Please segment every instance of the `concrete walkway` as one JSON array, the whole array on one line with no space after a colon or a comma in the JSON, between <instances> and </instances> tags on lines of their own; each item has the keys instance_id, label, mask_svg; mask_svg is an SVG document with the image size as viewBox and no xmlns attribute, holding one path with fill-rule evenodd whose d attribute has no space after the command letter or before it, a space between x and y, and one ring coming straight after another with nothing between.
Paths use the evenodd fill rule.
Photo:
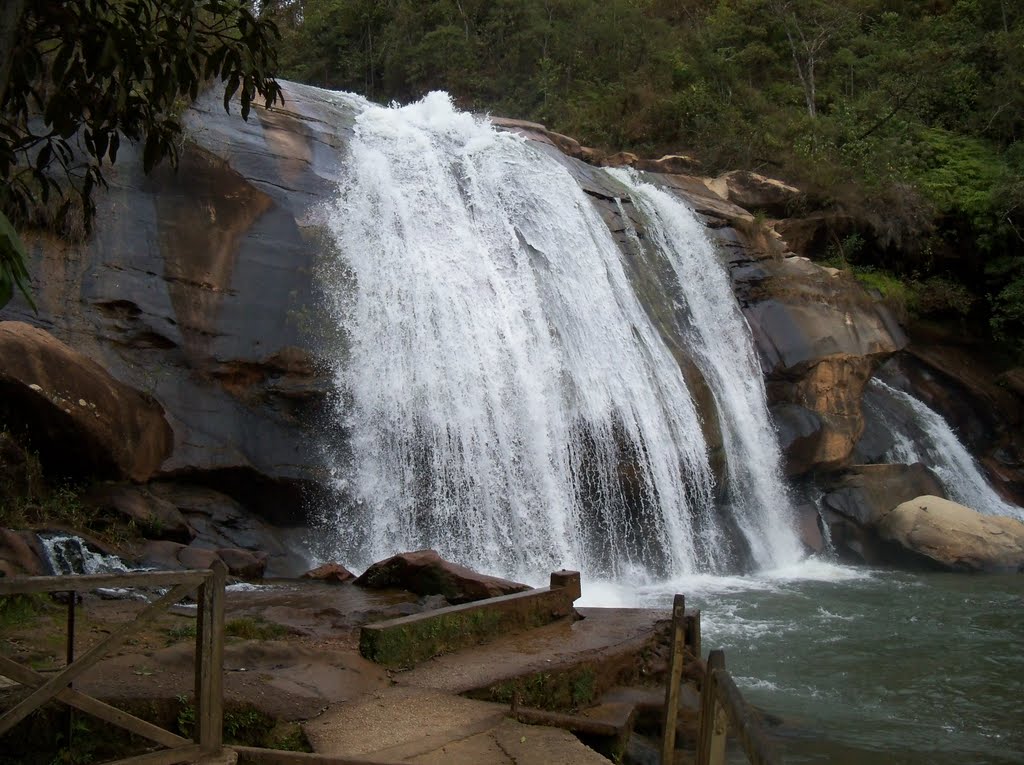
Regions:
<instances>
[{"instance_id":1,"label":"concrete walkway","mask_svg":"<svg viewBox=\"0 0 1024 765\"><path fill-rule=\"evenodd\" d=\"M609 668L610 672L634 663L637 656L650 644L656 622L669 618L666 612L635 609L579 609L582 621L565 620L519 634L508 635L493 642L429 660L411 670L394 674L392 687L377 690L350 701L332 704L322 715L302 725L315 753L393 762L444 763L482 765L542 764L547 765L606 765L610 761L580 742L571 732L555 728L521 724L509 718L509 705L469 699L460 694L487 688L504 681L541 672L554 673L583 664Z\"/></svg>"},{"instance_id":2,"label":"concrete walkway","mask_svg":"<svg viewBox=\"0 0 1024 765\"><path fill-rule=\"evenodd\" d=\"M467 699L437 690L396 686L345 704L333 706L317 719L306 723L303 728L315 752L335 756L359 757L370 760L461 765L510 765L532 763L551 765L606 765L609 761L583 744L571 733L558 729L520 724L506 717L507 706Z\"/></svg>"}]
</instances>

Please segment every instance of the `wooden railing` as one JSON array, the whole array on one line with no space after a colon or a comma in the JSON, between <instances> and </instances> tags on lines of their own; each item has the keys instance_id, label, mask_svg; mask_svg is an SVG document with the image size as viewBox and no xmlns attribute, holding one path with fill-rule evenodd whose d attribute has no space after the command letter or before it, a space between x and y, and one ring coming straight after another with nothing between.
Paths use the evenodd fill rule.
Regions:
<instances>
[{"instance_id":1,"label":"wooden railing","mask_svg":"<svg viewBox=\"0 0 1024 765\"><path fill-rule=\"evenodd\" d=\"M757 716L743 698L732 677L725 668L724 651L710 651L703 676L696 759L695 765L725 765L725 749L729 733L736 735L750 765L781 765L782 760L770 744ZM684 641L684 597L677 594L673 602L672 644L666 689L661 759L662 765L671 765L674 761L679 689L686 654L697 660L701 654L699 625L694 637Z\"/></svg>"},{"instance_id":2,"label":"wooden railing","mask_svg":"<svg viewBox=\"0 0 1024 765\"><path fill-rule=\"evenodd\" d=\"M193 570L177 572L137 572L106 575L29 577L0 578L0 596L68 592L70 596L68 627L68 657L73 660L75 593L110 587L170 588L165 594L142 609L131 622L116 629L55 675L48 677L5 657L0 657L0 674L32 689L29 695L0 717L0 738L45 703L55 700L163 746L160 750L118 761L117 765L174 765L221 754L223 742L223 648L224 597L227 568L218 560L210 570ZM193 740L187 739L74 689L72 683L172 605L194 591L198 591L195 672L196 725Z\"/></svg>"}]
</instances>

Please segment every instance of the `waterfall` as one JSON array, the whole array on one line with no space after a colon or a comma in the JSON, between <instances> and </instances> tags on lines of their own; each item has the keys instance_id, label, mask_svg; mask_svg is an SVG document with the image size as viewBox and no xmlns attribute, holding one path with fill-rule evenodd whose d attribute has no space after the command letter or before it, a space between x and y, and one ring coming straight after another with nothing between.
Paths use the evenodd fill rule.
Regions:
<instances>
[{"instance_id":1,"label":"waterfall","mask_svg":"<svg viewBox=\"0 0 1024 765\"><path fill-rule=\"evenodd\" d=\"M123 573L131 570L116 556L103 554L90 550L83 539L73 535L53 533L39 535L43 556L49 570L55 575L81 575Z\"/></svg>"},{"instance_id":2,"label":"waterfall","mask_svg":"<svg viewBox=\"0 0 1024 765\"><path fill-rule=\"evenodd\" d=\"M933 470L952 499L984 514L1010 516L1024 521L1024 509L1005 501L992 489L975 461L942 416L915 397L874 377L869 384L870 388L909 413L909 422L900 427L899 419L887 416L882 404L876 404L876 409L890 426L893 444L886 456L890 462L909 464L921 462Z\"/></svg>"},{"instance_id":3,"label":"waterfall","mask_svg":"<svg viewBox=\"0 0 1024 765\"><path fill-rule=\"evenodd\" d=\"M696 216L669 193L639 180L631 170L612 170L612 174L629 186L633 201L644 216L657 251L670 261L691 319L683 329L688 348L715 395L729 467L728 476L730 505L756 561L761 567L776 567L799 559L802 551L791 525L792 509L781 467L781 453L767 408L764 384L748 326L733 295L728 276Z\"/></svg>"},{"instance_id":4,"label":"waterfall","mask_svg":"<svg viewBox=\"0 0 1024 765\"><path fill-rule=\"evenodd\" d=\"M337 362L338 409L351 449L335 468L342 509L332 521L340 540L340 555L357 567L404 549L428 546L465 565L533 581L560 566L578 567L592 576L641 581L688 573L723 570L731 564L699 412L673 353L644 310L610 230L565 165L518 135L497 131L485 120L454 110L447 94L436 93L401 109L367 106L357 117L338 199L327 214L338 254L322 271L331 313L345 336L347 349ZM728 425L729 479L737 521L760 565L775 563L773 523L789 536L781 488L756 497L762 476L757 445L771 441L770 428L750 439L741 434L744 416L761 417L764 401L743 415L744 397L760 391L760 371L753 365L754 382L732 380L737 366L711 374ZM698 226L680 222L690 213L676 202L670 215L654 202L650 208L696 239L713 263L702 268L722 271ZM710 326L699 352L709 370L736 349L714 352L707 347L723 328ZM679 263L681 283L692 265L676 250L664 248ZM731 337L738 313L722 341L739 344L749 360L749 341ZM637 197L656 198L656 193L630 181ZM681 234L672 228L658 235L666 242ZM774 461L777 448L771 443L765 464Z\"/></svg>"}]
</instances>

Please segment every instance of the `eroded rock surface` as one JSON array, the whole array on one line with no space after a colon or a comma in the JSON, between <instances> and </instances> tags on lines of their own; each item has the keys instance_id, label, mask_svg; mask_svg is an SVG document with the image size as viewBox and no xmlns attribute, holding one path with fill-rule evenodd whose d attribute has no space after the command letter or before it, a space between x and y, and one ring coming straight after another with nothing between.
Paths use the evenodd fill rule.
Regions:
<instances>
[{"instance_id":1,"label":"eroded rock surface","mask_svg":"<svg viewBox=\"0 0 1024 765\"><path fill-rule=\"evenodd\" d=\"M0 322L0 421L38 452L44 465L59 475L122 478L144 481L153 474L171 451L171 432L160 404L151 397L117 380L92 359L63 343L42 329L20 322Z\"/></svg>"}]
</instances>

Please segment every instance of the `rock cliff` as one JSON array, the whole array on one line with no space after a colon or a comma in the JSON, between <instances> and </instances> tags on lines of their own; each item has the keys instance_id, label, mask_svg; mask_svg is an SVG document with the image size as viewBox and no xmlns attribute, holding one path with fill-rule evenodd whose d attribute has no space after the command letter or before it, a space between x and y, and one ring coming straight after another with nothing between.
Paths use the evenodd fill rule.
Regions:
<instances>
[{"instance_id":1,"label":"rock cliff","mask_svg":"<svg viewBox=\"0 0 1024 765\"><path fill-rule=\"evenodd\" d=\"M287 555L265 524L303 525L309 500L325 482L325 449L344 448L344 433L325 413L333 385L325 360L345 353L345 339L324 322L316 274L322 253L332 245L323 228L324 208L342 175L345 144L351 130L353 98L283 82L286 104L271 111L255 108L249 122L225 113L212 93L203 97L186 113L187 137L177 172L166 169L145 177L138 157L127 146L108 175L110 188L100 197L94 237L77 245L39 234L31 239L33 285L40 313L15 300L0 313L0 319L35 325L107 371L135 399L167 420L141 437L135 423L108 424L126 436L120 452L104 456L99 476L156 482L146 491L187 520L177 545L202 526L199 542L208 549L247 547ZM650 162L617 155L608 164L633 165L695 208L728 263L735 292L752 331L790 476L810 475L849 467L865 427L860 394L878 366L907 346L907 337L889 310L848 275L799 256L753 213L785 216L799 191L753 173L731 173L713 180L689 174L700 168L691 157L671 156ZM1021 401L1012 391L971 378L941 349L913 346L906 355L909 379L952 416L966 404L949 390L971 390L967 431L981 422L970 442L989 448L994 470L1006 469L1008 485L1018 487L1016 440L989 435L1021 417ZM538 142L572 170L614 234L624 241L631 201L593 167L602 161L594 152L535 123L495 120L496 125ZM665 334L702 409L702 420L719 472L724 464L713 396L679 342ZM181 499L181 488L221 498L217 508L197 511ZM817 240L792 221L776 228L807 249ZM217 530L218 512L235 518L236 539ZM262 520L238 521L240 507L262 516ZM18 331L42 341L30 328Z\"/></svg>"}]
</instances>

